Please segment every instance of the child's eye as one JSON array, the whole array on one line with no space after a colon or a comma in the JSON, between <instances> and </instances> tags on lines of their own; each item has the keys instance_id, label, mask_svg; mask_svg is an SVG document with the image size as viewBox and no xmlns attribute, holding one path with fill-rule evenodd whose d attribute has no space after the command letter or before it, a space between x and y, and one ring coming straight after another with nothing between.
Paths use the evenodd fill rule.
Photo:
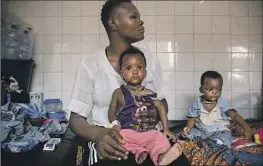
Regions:
<instances>
[{"instance_id":1,"label":"child's eye","mask_svg":"<svg viewBox=\"0 0 263 166\"><path fill-rule=\"evenodd\" d=\"M130 66L125 69L129 70L131 69L131 68Z\"/></svg>"}]
</instances>

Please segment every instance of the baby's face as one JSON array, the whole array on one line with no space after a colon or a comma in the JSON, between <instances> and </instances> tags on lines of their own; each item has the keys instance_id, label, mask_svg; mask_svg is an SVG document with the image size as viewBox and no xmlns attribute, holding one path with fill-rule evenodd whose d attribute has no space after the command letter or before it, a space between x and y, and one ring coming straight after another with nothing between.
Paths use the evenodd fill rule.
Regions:
<instances>
[{"instance_id":1,"label":"baby's face","mask_svg":"<svg viewBox=\"0 0 263 166\"><path fill-rule=\"evenodd\" d=\"M143 57L139 54L132 54L134 55L130 55L124 56L122 60L123 62L121 69L122 75L126 82L131 85L137 85L141 84L141 83L146 76L146 70L145 63Z\"/></svg>"},{"instance_id":2,"label":"baby's face","mask_svg":"<svg viewBox=\"0 0 263 166\"><path fill-rule=\"evenodd\" d=\"M207 101L217 101L218 99L221 95L223 82L222 83L222 79L218 78L205 78L204 81L204 83L202 87L201 87L204 97Z\"/></svg>"}]
</instances>

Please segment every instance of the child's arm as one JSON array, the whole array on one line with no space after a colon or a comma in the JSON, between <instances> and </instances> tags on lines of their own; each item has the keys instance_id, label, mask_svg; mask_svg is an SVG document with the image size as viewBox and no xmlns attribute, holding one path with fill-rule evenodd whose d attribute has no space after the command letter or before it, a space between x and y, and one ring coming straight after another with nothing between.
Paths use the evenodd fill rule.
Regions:
<instances>
[{"instance_id":1,"label":"child's arm","mask_svg":"<svg viewBox=\"0 0 263 166\"><path fill-rule=\"evenodd\" d=\"M197 118L193 117L189 118L188 117L187 126L185 126L190 128L190 131L196 123L197 122Z\"/></svg>"},{"instance_id":2,"label":"child's arm","mask_svg":"<svg viewBox=\"0 0 263 166\"><path fill-rule=\"evenodd\" d=\"M112 122L115 120L116 120L117 111L118 107L118 95L121 93L117 92L120 90L118 89L116 89L113 93L111 102L109 107L108 114L109 121Z\"/></svg>"},{"instance_id":3,"label":"child's arm","mask_svg":"<svg viewBox=\"0 0 263 166\"><path fill-rule=\"evenodd\" d=\"M189 117L187 121L187 124L185 128L184 126L183 133L185 135L187 135L191 130L196 123L197 122L197 118L193 117Z\"/></svg>"},{"instance_id":4,"label":"child's arm","mask_svg":"<svg viewBox=\"0 0 263 166\"><path fill-rule=\"evenodd\" d=\"M153 103L156 108L158 111L162 125L164 130L169 130L168 121L167 112L166 108L163 103L159 100L154 100Z\"/></svg>"},{"instance_id":5,"label":"child's arm","mask_svg":"<svg viewBox=\"0 0 263 166\"><path fill-rule=\"evenodd\" d=\"M173 132L171 131L170 130L168 124L167 109L167 107L159 100L154 100L153 103L157 110L158 110L161 122L163 126L163 133L167 136L168 136L169 139L172 139L172 141L176 141L176 138Z\"/></svg>"},{"instance_id":6,"label":"child's arm","mask_svg":"<svg viewBox=\"0 0 263 166\"><path fill-rule=\"evenodd\" d=\"M197 103L200 100L196 100L192 105L193 106L189 107L188 113L187 116L188 118L186 127L183 128L182 134L184 135L188 135L191 130L197 122L197 117L199 116L198 111L199 109L200 111L200 109Z\"/></svg>"},{"instance_id":7,"label":"child's arm","mask_svg":"<svg viewBox=\"0 0 263 166\"><path fill-rule=\"evenodd\" d=\"M231 109L227 111L228 116L233 120L240 125L241 125L244 130L244 133L246 137L251 137L253 135L253 131L252 130L242 117L235 111L237 110Z\"/></svg>"}]
</instances>

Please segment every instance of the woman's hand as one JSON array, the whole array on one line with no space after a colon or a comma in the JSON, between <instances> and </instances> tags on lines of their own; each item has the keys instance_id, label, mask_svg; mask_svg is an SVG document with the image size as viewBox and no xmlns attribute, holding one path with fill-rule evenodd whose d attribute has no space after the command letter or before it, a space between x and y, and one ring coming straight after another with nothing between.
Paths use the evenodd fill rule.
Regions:
<instances>
[{"instance_id":1,"label":"woman's hand","mask_svg":"<svg viewBox=\"0 0 263 166\"><path fill-rule=\"evenodd\" d=\"M143 125L143 130L147 131L148 130L154 129L157 124L159 121L159 115L157 109L153 106L151 102L143 102L142 101L141 106L146 106L148 109L150 105L151 110L138 111L135 116L136 116L137 120L138 123Z\"/></svg>"},{"instance_id":2,"label":"woman's hand","mask_svg":"<svg viewBox=\"0 0 263 166\"><path fill-rule=\"evenodd\" d=\"M112 129L106 128L102 128L102 129L96 137L95 141L96 145L97 152L100 159L105 159L116 160L127 159L128 157L128 152L123 146L125 143L123 139L118 130L111 128Z\"/></svg>"}]
</instances>

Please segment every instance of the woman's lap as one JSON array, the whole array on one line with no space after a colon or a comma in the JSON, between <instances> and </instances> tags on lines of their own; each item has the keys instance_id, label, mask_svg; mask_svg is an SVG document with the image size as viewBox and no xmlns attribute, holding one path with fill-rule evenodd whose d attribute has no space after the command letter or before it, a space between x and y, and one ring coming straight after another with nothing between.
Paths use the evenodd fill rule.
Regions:
<instances>
[{"instance_id":1,"label":"woman's lap","mask_svg":"<svg viewBox=\"0 0 263 166\"><path fill-rule=\"evenodd\" d=\"M93 166L107 166L111 165L118 166L137 166L135 165L142 166L152 166L154 165L149 156L149 154L147 157L145 161L141 164L137 164L135 160L135 158L133 154L129 154L129 156L127 160L118 161L108 160L100 160ZM186 157L182 154L179 158L169 165L172 166L176 166L181 165L186 166L190 165L190 163ZM86 166L88 166L88 162L87 162L84 161L83 165ZM87 159L85 160L87 161Z\"/></svg>"}]
</instances>

